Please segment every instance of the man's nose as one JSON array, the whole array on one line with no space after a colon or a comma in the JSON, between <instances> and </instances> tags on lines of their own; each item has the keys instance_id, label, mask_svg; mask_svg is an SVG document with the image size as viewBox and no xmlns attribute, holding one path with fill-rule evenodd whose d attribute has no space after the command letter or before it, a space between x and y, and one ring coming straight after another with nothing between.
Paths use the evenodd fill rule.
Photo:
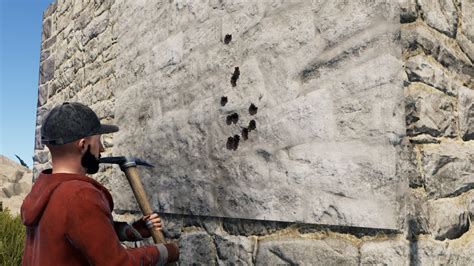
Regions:
<instances>
[{"instance_id":1,"label":"man's nose","mask_svg":"<svg viewBox=\"0 0 474 266\"><path fill-rule=\"evenodd\" d=\"M102 141L100 141L100 145L99 150L100 152L104 152L105 150L104 145L103 147Z\"/></svg>"}]
</instances>

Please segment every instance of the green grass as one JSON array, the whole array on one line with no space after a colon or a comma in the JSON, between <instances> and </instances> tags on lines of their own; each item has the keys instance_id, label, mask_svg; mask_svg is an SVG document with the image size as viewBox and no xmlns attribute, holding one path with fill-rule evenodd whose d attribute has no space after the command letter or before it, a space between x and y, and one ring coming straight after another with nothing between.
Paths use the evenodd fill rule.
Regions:
<instances>
[{"instance_id":1,"label":"green grass","mask_svg":"<svg viewBox=\"0 0 474 266\"><path fill-rule=\"evenodd\" d=\"M24 243L26 234L26 230L25 226L21 223L21 219L19 215L12 216L8 208L1 211L0 212L0 265L8 266L13 265L21 265L22 255L23 255Z\"/></svg>"}]
</instances>

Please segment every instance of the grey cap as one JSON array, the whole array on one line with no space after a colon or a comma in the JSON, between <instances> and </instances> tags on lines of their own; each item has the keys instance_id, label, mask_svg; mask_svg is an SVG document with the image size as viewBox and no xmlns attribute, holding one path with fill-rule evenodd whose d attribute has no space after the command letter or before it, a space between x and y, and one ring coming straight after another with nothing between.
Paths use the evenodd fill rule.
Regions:
<instances>
[{"instance_id":1,"label":"grey cap","mask_svg":"<svg viewBox=\"0 0 474 266\"><path fill-rule=\"evenodd\" d=\"M59 145L68 143L84 137L115 132L119 130L118 126L112 125L101 124L99 119L95 112L90 108L78 102L65 102L50 110L43 122L41 129L41 143L46 144Z\"/></svg>"}]
</instances>

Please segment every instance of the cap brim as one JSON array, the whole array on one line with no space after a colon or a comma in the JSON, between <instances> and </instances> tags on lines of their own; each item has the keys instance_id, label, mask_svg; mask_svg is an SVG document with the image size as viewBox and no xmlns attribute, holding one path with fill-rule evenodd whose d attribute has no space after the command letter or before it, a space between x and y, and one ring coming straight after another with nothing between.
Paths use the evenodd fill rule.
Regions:
<instances>
[{"instance_id":1,"label":"cap brim","mask_svg":"<svg viewBox=\"0 0 474 266\"><path fill-rule=\"evenodd\" d=\"M100 134L104 134L111 133L119 131L119 130L118 126L113 125L101 124L101 127L98 133Z\"/></svg>"}]
</instances>

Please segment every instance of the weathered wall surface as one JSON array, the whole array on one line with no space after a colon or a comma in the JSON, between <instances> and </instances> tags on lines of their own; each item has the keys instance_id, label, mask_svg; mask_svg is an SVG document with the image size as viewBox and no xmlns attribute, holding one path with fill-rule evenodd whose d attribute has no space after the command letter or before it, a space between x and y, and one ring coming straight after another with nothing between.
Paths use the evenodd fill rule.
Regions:
<instances>
[{"instance_id":1,"label":"weathered wall surface","mask_svg":"<svg viewBox=\"0 0 474 266\"><path fill-rule=\"evenodd\" d=\"M471 165L473 150L472 141L473 51L472 1L307 1L58 1L44 13L35 159L35 174L50 165L48 152L39 142L39 127L46 112L55 105L66 100L83 102L95 110L103 121L119 124L121 131L105 137L106 154L142 156L156 165L155 169L142 169L141 173L155 210L163 212L166 236L181 246L181 263L254 264L274 264L283 263L349 265L383 263L391 265L472 264L474 230L470 224L474 214L474 174ZM122 173L116 168L104 167L94 177L110 188L116 203L116 219L132 220L138 209Z\"/></svg>"},{"instance_id":2,"label":"weathered wall surface","mask_svg":"<svg viewBox=\"0 0 474 266\"><path fill-rule=\"evenodd\" d=\"M144 183L159 190L152 202L164 212L200 215L360 226L397 229L399 180L395 171L397 156L395 145L404 132L403 107L401 48L398 41L400 28L396 5L364 2L313 4L303 1L292 1L276 3L270 1L221 4L209 2L189 1L161 4L149 0L131 4L127 1L116 1L111 12L119 17L114 30L117 34L118 53L116 58L115 121L123 129L114 136L114 154L136 154L152 161L157 167L146 174ZM119 197L117 209L132 210L130 197ZM129 191L126 184L114 185L114 190L123 196ZM240 76L231 84L237 67ZM225 35L230 35L232 39L226 44ZM253 103L255 111L248 111Z\"/></svg>"}]
</instances>

